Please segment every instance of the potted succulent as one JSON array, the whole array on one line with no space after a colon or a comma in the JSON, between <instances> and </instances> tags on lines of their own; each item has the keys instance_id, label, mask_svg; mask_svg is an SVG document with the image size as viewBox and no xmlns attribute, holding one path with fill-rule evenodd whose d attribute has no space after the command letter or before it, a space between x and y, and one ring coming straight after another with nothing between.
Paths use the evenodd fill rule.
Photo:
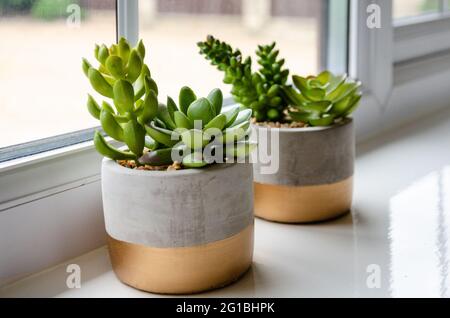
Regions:
<instances>
[{"instance_id":1,"label":"potted succulent","mask_svg":"<svg viewBox=\"0 0 450 318\"><path fill-rule=\"evenodd\" d=\"M349 117L357 107L361 97L359 90L360 83L344 76L336 76L327 70L316 76L303 77L294 75L292 79L294 86L288 84L289 70L283 68L285 61L279 58L275 45L258 46L257 52L259 69L253 72L251 58L244 59L241 52L233 49L230 45L209 35L205 41L198 43L201 52L212 64L225 73L224 82L232 85L231 93L237 102L253 111L253 124L258 140L259 153L269 151L272 157L277 157L278 167L274 173L264 173L262 160L256 160L254 165L255 197L255 215L268 220L289 223L304 223L322 221L344 214L350 210L352 200L354 160L354 136L352 119ZM268 140L277 141L272 145Z\"/></svg>"},{"instance_id":2,"label":"potted succulent","mask_svg":"<svg viewBox=\"0 0 450 318\"><path fill-rule=\"evenodd\" d=\"M252 166L245 160L254 146L248 140L251 112L237 107L222 111L223 98L220 89L213 90L207 98L197 98L194 92L186 86L180 90L178 107L170 96L166 104L158 103L158 88L144 60L145 48L141 41L134 49L123 38L109 48L104 45L96 46L95 56L99 63L99 67L93 67L87 60L83 59L83 69L95 91L107 98L112 99L114 106L105 101L99 105L89 94L87 105L89 112L99 120L105 133L119 144L124 144L124 149L117 148L98 131L94 135L95 148L105 157L102 163L102 190L104 215L111 261L114 271L121 281L138 289L160 293L178 294L193 293L223 286L239 278L251 266L253 250L253 185Z\"/></svg>"}]
</instances>

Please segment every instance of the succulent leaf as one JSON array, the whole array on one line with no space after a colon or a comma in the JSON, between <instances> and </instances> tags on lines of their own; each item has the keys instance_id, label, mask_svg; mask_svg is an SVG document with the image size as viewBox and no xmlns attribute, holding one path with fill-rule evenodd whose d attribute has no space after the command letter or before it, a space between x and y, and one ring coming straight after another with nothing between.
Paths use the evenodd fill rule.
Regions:
<instances>
[{"instance_id":1,"label":"succulent leaf","mask_svg":"<svg viewBox=\"0 0 450 318\"><path fill-rule=\"evenodd\" d=\"M173 131L158 127L152 122L150 124L145 126L145 128L149 136L159 143L164 145L168 147L172 147L178 143L179 141L179 134ZM173 135L173 140L172 138Z\"/></svg>"},{"instance_id":2,"label":"succulent leaf","mask_svg":"<svg viewBox=\"0 0 450 318\"><path fill-rule=\"evenodd\" d=\"M214 110L214 115L217 115L221 113L222 106L223 102L223 95L220 89L213 89L209 94L207 98L211 104Z\"/></svg>"},{"instance_id":3,"label":"succulent leaf","mask_svg":"<svg viewBox=\"0 0 450 318\"><path fill-rule=\"evenodd\" d=\"M193 128L193 125L191 121L183 112L179 111L175 111L174 114L174 119L175 123L178 128L191 129Z\"/></svg>"},{"instance_id":4,"label":"succulent leaf","mask_svg":"<svg viewBox=\"0 0 450 318\"><path fill-rule=\"evenodd\" d=\"M94 118L99 119L100 119L100 115L101 109L100 107L93 97L89 94L88 95L87 107L89 112Z\"/></svg>"},{"instance_id":5,"label":"succulent leaf","mask_svg":"<svg viewBox=\"0 0 450 318\"><path fill-rule=\"evenodd\" d=\"M138 117L138 121L141 125L145 125L146 124L156 116L158 112L158 102L157 97L154 91L150 91L150 93L146 96L142 105L142 112Z\"/></svg>"},{"instance_id":6,"label":"succulent leaf","mask_svg":"<svg viewBox=\"0 0 450 318\"><path fill-rule=\"evenodd\" d=\"M174 121L174 114L178 109L175 102L174 101L169 95L167 98L167 108L170 116Z\"/></svg>"},{"instance_id":7,"label":"succulent leaf","mask_svg":"<svg viewBox=\"0 0 450 318\"><path fill-rule=\"evenodd\" d=\"M188 168L201 168L207 166L208 164L207 162L203 160L201 152L194 152L184 157L182 162L183 166L187 167Z\"/></svg>"},{"instance_id":8,"label":"succulent leaf","mask_svg":"<svg viewBox=\"0 0 450 318\"><path fill-rule=\"evenodd\" d=\"M113 160L134 160L136 159L136 155L132 154L134 153L119 150L113 147L109 144L106 141L99 131L96 131L94 137L94 144L97 150L100 154Z\"/></svg>"},{"instance_id":9,"label":"succulent leaf","mask_svg":"<svg viewBox=\"0 0 450 318\"><path fill-rule=\"evenodd\" d=\"M134 104L134 90L132 85L128 81L124 80L118 80L114 85L113 91L114 93L114 102L120 114L124 114L133 110Z\"/></svg>"},{"instance_id":10,"label":"succulent leaf","mask_svg":"<svg viewBox=\"0 0 450 318\"><path fill-rule=\"evenodd\" d=\"M130 46L126 39L123 36L119 41L117 46L118 48L118 55L122 58L125 63L128 63L129 58L130 54Z\"/></svg>"},{"instance_id":11,"label":"succulent leaf","mask_svg":"<svg viewBox=\"0 0 450 318\"><path fill-rule=\"evenodd\" d=\"M106 97L113 98L113 95L114 96L112 87L105 79L101 73L97 70L91 67L88 71L88 77L93 88L100 94Z\"/></svg>"},{"instance_id":12,"label":"succulent leaf","mask_svg":"<svg viewBox=\"0 0 450 318\"><path fill-rule=\"evenodd\" d=\"M85 75L88 77L88 72L91 67L92 67L90 63L84 58L82 60L82 69Z\"/></svg>"},{"instance_id":13,"label":"succulent leaf","mask_svg":"<svg viewBox=\"0 0 450 318\"><path fill-rule=\"evenodd\" d=\"M211 121L214 117L214 112L213 108L211 104L207 98L200 98L195 101L191 103L187 110L187 115L190 120L194 123L194 128L196 120L201 122L201 128Z\"/></svg>"},{"instance_id":14,"label":"succulent leaf","mask_svg":"<svg viewBox=\"0 0 450 318\"><path fill-rule=\"evenodd\" d=\"M223 113L226 117L226 123L225 127L229 127L232 126L240 112L240 108L237 106L238 107L234 107L227 111Z\"/></svg>"},{"instance_id":15,"label":"succulent leaf","mask_svg":"<svg viewBox=\"0 0 450 318\"><path fill-rule=\"evenodd\" d=\"M163 121L166 127L172 130L176 129L177 127L170 114L168 108L165 104L160 103L158 107L157 117L162 121Z\"/></svg>"},{"instance_id":16,"label":"succulent leaf","mask_svg":"<svg viewBox=\"0 0 450 318\"><path fill-rule=\"evenodd\" d=\"M141 164L143 164L155 166L159 166L168 165L172 164L172 148L166 148L164 149L159 149L147 152L138 159Z\"/></svg>"},{"instance_id":17,"label":"succulent leaf","mask_svg":"<svg viewBox=\"0 0 450 318\"><path fill-rule=\"evenodd\" d=\"M122 59L118 56L114 55L110 55L107 59L105 64L108 71L114 78L118 79L122 79L125 77L125 73L124 66Z\"/></svg>"},{"instance_id":18,"label":"succulent leaf","mask_svg":"<svg viewBox=\"0 0 450 318\"><path fill-rule=\"evenodd\" d=\"M184 144L189 148L195 150L200 150L204 147L210 142L211 136L201 130L196 129L193 129L189 130L185 130L185 131L181 133L181 138Z\"/></svg>"},{"instance_id":19,"label":"succulent leaf","mask_svg":"<svg viewBox=\"0 0 450 318\"><path fill-rule=\"evenodd\" d=\"M194 102L197 98L195 94L192 90L191 88L184 86L186 87L181 88L179 95L179 105L180 109L183 113L187 115L187 112L188 108L192 102Z\"/></svg>"},{"instance_id":20,"label":"succulent leaf","mask_svg":"<svg viewBox=\"0 0 450 318\"><path fill-rule=\"evenodd\" d=\"M227 118L225 114L219 114L208 123L204 128L205 132L206 131L210 129L216 129L222 131L220 130L224 129L227 122Z\"/></svg>"},{"instance_id":21,"label":"succulent leaf","mask_svg":"<svg viewBox=\"0 0 450 318\"><path fill-rule=\"evenodd\" d=\"M140 55L136 49L133 49L130 54L129 59L129 61L127 67L128 74L127 75L127 79L132 83L134 83L140 75L142 70L143 65L143 61Z\"/></svg>"},{"instance_id":22,"label":"succulent leaf","mask_svg":"<svg viewBox=\"0 0 450 318\"><path fill-rule=\"evenodd\" d=\"M114 116L110 111L103 109L102 110L100 114L100 121L103 129L108 135L116 140L120 141L124 141L124 132L121 126L116 120Z\"/></svg>"},{"instance_id":23,"label":"succulent leaf","mask_svg":"<svg viewBox=\"0 0 450 318\"><path fill-rule=\"evenodd\" d=\"M145 136L146 130L135 120L131 120L123 125L123 140L127 145L131 151L139 157L142 155L145 144Z\"/></svg>"}]
</instances>

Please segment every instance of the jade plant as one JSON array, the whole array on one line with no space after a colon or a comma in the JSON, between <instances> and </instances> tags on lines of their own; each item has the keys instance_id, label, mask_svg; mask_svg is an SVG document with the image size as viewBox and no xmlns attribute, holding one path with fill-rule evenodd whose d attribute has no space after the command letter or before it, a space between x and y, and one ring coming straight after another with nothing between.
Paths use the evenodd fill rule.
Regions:
<instances>
[{"instance_id":1,"label":"jade plant","mask_svg":"<svg viewBox=\"0 0 450 318\"><path fill-rule=\"evenodd\" d=\"M238 106L222 111L223 97L221 89L213 89L207 97L198 98L190 87L184 87L180 90L178 107L171 97L167 97L167 105L160 104L157 116L145 127L148 135L159 144L160 148L148 152L139 159L141 164L158 165L166 165L176 161L181 162L184 167L193 168L199 168L214 163L219 163L236 159L245 159L256 145L249 142L251 110L242 109Z\"/></svg>"},{"instance_id":2,"label":"jade plant","mask_svg":"<svg viewBox=\"0 0 450 318\"><path fill-rule=\"evenodd\" d=\"M332 124L336 121L349 116L357 107L361 98L361 94L359 90L361 83L348 78L347 75L337 76L328 71L324 71L317 76L310 76L306 78L295 75L293 77L293 82L298 91L291 87L285 87L283 88L290 105L289 115L293 121L299 121L314 126L327 126Z\"/></svg>"},{"instance_id":3,"label":"jade plant","mask_svg":"<svg viewBox=\"0 0 450 318\"><path fill-rule=\"evenodd\" d=\"M302 77L297 75L292 76L294 87L286 82L290 71L283 68L285 59L278 59L279 51L275 49L275 43L265 46L259 46L255 54L259 57L258 62L260 69L256 72L252 72L252 61L250 57L243 60L242 53L228 44L217 39L212 36L208 36L206 41L197 43L202 55L221 71L225 73L224 82L233 86L231 92L236 102L252 110L254 119L258 122L276 122L287 123L298 122L311 126L328 126L350 115L357 107L361 98L361 94L359 90L361 83L350 79L345 75L337 76L328 71L324 71L317 76Z\"/></svg>"},{"instance_id":4,"label":"jade plant","mask_svg":"<svg viewBox=\"0 0 450 318\"><path fill-rule=\"evenodd\" d=\"M92 116L99 120L105 133L117 141L125 143L129 147L127 151L119 150L108 143L100 132L96 131L94 137L94 144L99 153L114 160L136 160L143 155L145 146L151 149L157 145L146 140L146 134L145 125L156 116L158 109L158 88L150 73L148 66L144 64L145 48L141 40L135 48L131 48L129 43L122 37L119 42L108 47L104 44L95 46L95 57L99 63L98 67L93 67L87 60L83 58L82 69L96 92L112 101L114 106L104 100L100 105L91 95L88 95L87 107Z\"/></svg>"},{"instance_id":5,"label":"jade plant","mask_svg":"<svg viewBox=\"0 0 450 318\"><path fill-rule=\"evenodd\" d=\"M257 121L279 121L283 120L283 111L287 107L286 100L283 96L282 87L285 86L289 75L289 71L283 68L285 60L278 58L279 51L275 49L276 43L265 46L258 46L257 52L259 68L256 72L252 71L252 59L248 57L244 59L240 50L234 49L228 44L217 39L209 35L205 42L199 42L200 53L221 71L225 72L224 83L232 85L231 93L237 103L241 104L248 108L253 110L253 115Z\"/></svg>"}]
</instances>

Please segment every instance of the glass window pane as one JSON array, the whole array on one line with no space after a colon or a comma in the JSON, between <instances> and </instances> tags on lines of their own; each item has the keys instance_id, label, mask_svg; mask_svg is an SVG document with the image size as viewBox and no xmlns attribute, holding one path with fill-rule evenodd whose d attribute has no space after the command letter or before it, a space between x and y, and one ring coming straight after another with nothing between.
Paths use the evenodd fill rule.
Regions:
<instances>
[{"instance_id":1,"label":"glass window pane","mask_svg":"<svg viewBox=\"0 0 450 318\"><path fill-rule=\"evenodd\" d=\"M439 12L440 8L440 0L393 0L394 19L409 17L419 16L424 14L435 13Z\"/></svg>"},{"instance_id":2,"label":"glass window pane","mask_svg":"<svg viewBox=\"0 0 450 318\"><path fill-rule=\"evenodd\" d=\"M222 83L223 74L210 65L199 53L196 43L205 39L208 34L228 42L234 47L241 49L244 55L252 55L256 62L254 52L258 44L269 44L276 40L281 56L286 59L286 65L292 72L305 75L319 71L321 34L326 11L326 1L296 0L140 0L140 36L144 41L150 53L146 61L150 66L153 76L160 86L162 100L167 94L176 98L180 88L185 85L192 87L198 94L204 95L214 87L224 88L224 92L228 94L230 87Z\"/></svg>"},{"instance_id":3,"label":"glass window pane","mask_svg":"<svg viewBox=\"0 0 450 318\"><path fill-rule=\"evenodd\" d=\"M92 119L85 107L87 92L92 92L88 82L81 70L81 57L85 56L92 60L94 44L100 41L110 43L115 41L115 0L88 1L84 0L0 0L0 35L2 43L0 50L0 147L26 142L99 125L97 120Z\"/></svg>"}]
</instances>

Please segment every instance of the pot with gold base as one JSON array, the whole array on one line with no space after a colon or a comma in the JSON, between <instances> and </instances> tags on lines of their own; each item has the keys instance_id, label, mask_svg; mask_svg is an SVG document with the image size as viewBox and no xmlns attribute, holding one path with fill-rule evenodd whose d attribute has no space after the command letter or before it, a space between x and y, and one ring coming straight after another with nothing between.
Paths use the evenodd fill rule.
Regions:
<instances>
[{"instance_id":1,"label":"pot with gold base","mask_svg":"<svg viewBox=\"0 0 450 318\"><path fill-rule=\"evenodd\" d=\"M253 177L251 164L217 164L205 169L190 169L174 171L143 171L124 168L111 159L104 159L102 166L102 184L104 213L110 256L114 271L122 282L138 289L163 294L187 294L196 293L224 286L236 280L248 270L252 263L253 249Z\"/></svg>"},{"instance_id":2,"label":"pot with gold base","mask_svg":"<svg viewBox=\"0 0 450 318\"><path fill-rule=\"evenodd\" d=\"M307 223L324 221L338 217L350 211L352 202L355 144L352 118L346 118L330 127L286 128L269 128L255 125L254 138L258 138L259 152L267 148L271 159L271 164L277 168L275 172L264 173L265 165L260 159L256 160L254 166L255 216L266 220L284 223Z\"/></svg>"}]
</instances>

